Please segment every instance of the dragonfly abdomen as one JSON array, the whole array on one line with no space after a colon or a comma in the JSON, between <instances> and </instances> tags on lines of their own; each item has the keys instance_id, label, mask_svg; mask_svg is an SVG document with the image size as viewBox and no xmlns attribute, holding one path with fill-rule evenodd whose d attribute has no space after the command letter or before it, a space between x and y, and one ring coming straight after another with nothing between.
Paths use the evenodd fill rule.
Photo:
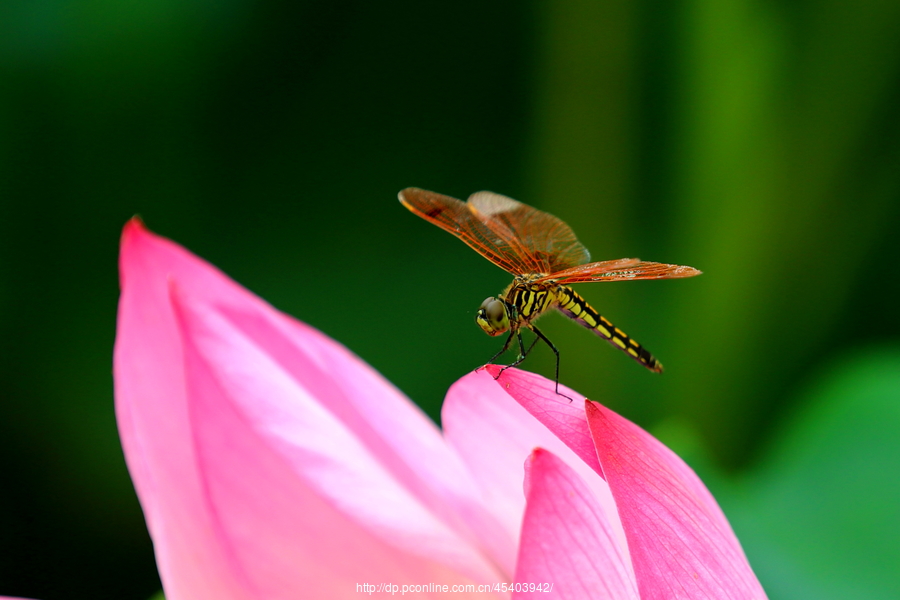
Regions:
<instances>
[{"instance_id":1,"label":"dragonfly abdomen","mask_svg":"<svg viewBox=\"0 0 900 600\"><path fill-rule=\"evenodd\" d=\"M621 350L625 352L635 360L654 372L662 372L663 368L661 363L648 351L637 342L615 326L608 320L602 316L572 289L567 286L559 286L556 292L558 310L581 325L589 329Z\"/></svg>"}]
</instances>

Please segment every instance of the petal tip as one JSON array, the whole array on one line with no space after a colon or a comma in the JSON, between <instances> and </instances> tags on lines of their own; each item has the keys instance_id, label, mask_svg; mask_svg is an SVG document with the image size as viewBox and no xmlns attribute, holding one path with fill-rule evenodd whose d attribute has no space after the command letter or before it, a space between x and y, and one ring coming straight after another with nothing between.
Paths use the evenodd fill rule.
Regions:
<instances>
[{"instance_id":1,"label":"petal tip","mask_svg":"<svg viewBox=\"0 0 900 600\"><path fill-rule=\"evenodd\" d=\"M145 238L154 235L147 227L139 215L135 215L124 224L120 240L120 251L123 253L127 252L129 247L142 237Z\"/></svg>"},{"instance_id":2,"label":"petal tip","mask_svg":"<svg viewBox=\"0 0 900 600\"><path fill-rule=\"evenodd\" d=\"M136 214L130 219L126 223L123 229L123 237L132 235L143 232L149 232L141 216Z\"/></svg>"},{"instance_id":3,"label":"petal tip","mask_svg":"<svg viewBox=\"0 0 900 600\"><path fill-rule=\"evenodd\" d=\"M500 375L503 371L503 366L494 364L486 364L475 371L481 370L485 370L487 372L496 380Z\"/></svg>"},{"instance_id":4,"label":"petal tip","mask_svg":"<svg viewBox=\"0 0 900 600\"><path fill-rule=\"evenodd\" d=\"M585 410L586 414L590 416L597 414L602 413L605 408L603 405L598 402L591 400L588 398L584 398L584 402Z\"/></svg>"},{"instance_id":5,"label":"petal tip","mask_svg":"<svg viewBox=\"0 0 900 600\"><path fill-rule=\"evenodd\" d=\"M549 451L539 446L535 446L529 456L529 461L532 463L536 462L540 460L546 460L546 456L551 453Z\"/></svg>"}]
</instances>

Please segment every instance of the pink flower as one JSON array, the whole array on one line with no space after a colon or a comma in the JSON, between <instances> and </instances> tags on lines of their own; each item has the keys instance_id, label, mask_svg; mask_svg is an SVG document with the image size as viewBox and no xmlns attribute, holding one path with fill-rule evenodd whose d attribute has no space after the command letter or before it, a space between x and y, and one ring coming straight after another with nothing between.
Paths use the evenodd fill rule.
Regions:
<instances>
[{"instance_id":1,"label":"pink flower","mask_svg":"<svg viewBox=\"0 0 900 600\"><path fill-rule=\"evenodd\" d=\"M182 248L147 231L134 219L124 229L120 264L122 285L114 363L116 410L125 456L148 523L167 600L238 599L360 598L381 585L414 586L406 597L434 597L433 585L491 585L497 598L696 598L763 599L764 594L722 512L701 482L680 459L641 429L595 402L568 401L553 392L552 382L526 372L489 367L461 378L449 391L443 409L443 433L390 383L332 339L276 310ZM454 593L452 598L492 597L483 593ZM552 593L531 593L531 584L552 588Z\"/></svg>"}]
</instances>

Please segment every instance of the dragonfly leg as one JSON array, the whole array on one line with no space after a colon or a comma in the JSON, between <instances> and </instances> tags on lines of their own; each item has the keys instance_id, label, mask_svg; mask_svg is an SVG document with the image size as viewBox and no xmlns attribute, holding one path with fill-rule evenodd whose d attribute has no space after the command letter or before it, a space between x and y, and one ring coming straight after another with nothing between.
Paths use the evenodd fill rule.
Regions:
<instances>
[{"instance_id":1,"label":"dragonfly leg","mask_svg":"<svg viewBox=\"0 0 900 600\"><path fill-rule=\"evenodd\" d=\"M521 333L521 329L517 329L517 337L519 348L519 355L516 361L507 367L512 366L520 364L525 358L528 352L525 349Z\"/></svg>"},{"instance_id":2,"label":"dragonfly leg","mask_svg":"<svg viewBox=\"0 0 900 600\"><path fill-rule=\"evenodd\" d=\"M521 330L519 330L518 341L519 341L520 353L518 359L512 364L508 367L516 366L522 362L536 345L538 338L536 337L526 351L524 350L524 346L521 335Z\"/></svg>"},{"instance_id":3,"label":"dragonfly leg","mask_svg":"<svg viewBox=\"0 0 900 600\"><path fill-rule=\"evenodd\" d=\"M556 394L568 398L570 402L573 402L572 398L564 394L560 393L558 388L559 382L559 369L560 357L558 349L554 345L542 332L533 326L531 328L539 338L543 340L551 349L554 353L556 357L556 361L555 390Z\"/></svg>"},{"instance_id":4,"label":"dragonfly leg","mask_svg":"<svg viewBox=\"0 0 900 600\"><path fill-rule=\"evenodd\" d=\"M519 355L516 361L503 367L498 373L498 377L504 371L509 368L514 367L523 362L536 344L538 340L536 337L526 351L521 334L521 329L516 332L519 345Z\"/></svg>"},{"instance_id":5,"label":"dragonfly leg","mask_svg":"<svg viewBox=\"0 0 900 600\"><path fill-rule=\"evenodd\" d=\"M497 358L507 350L514 335L517 337L519 348L519 357L515 362L507 366L503 366L494 378L496 381L502 373L508 368L519 364L524 358L534 345L534 342L528 351L524 351L524 346L521 334L521 329L514 330L516 331L511 331L501 351L492 358L490 362L493 363L493 360Z\"/></svg>"},{"instance_id":6,"label":"dragonfly leg","mask_svg":"<svg viewBox=\"0 0 900 600\"><path fill-rule=\"evenodd\" d=\"M521 329L517 329L516 331L511 332L500 352L495 355L491 360L491 363L507 350L514 335L516 336L519 346L519 355L516 361L503 367L494 378L496 380L508 368L516 366L522 362L535 346L538 340L536 337L526 351L521 333Z\"/></svg>"},{"instance_id":7,"label":"dragonfly leg","mask_svg":"<svg viewBox=\"0 0 900 600\"><path fill-rule=\"evenodd\" d=\"M504 344L500 351L493 356L488 362L488 364L493 364L495 360L505 352L507 351L513 338L517 331L511 331Z\"/></svg>"},{"instance_id":8,"label":"dragonfly leg","mask_svg":"<svg viewBox=\"0 0 900 600\"><path fill-rule=\"evenodd\" d=\"M537 336L531 344L527 350L522 355L520 360L515 363L517 364L523 360L529 354L536 344L538 340ZM521 348L521 343L520 345L520 350Z\"/></svg>"}]
</instances>

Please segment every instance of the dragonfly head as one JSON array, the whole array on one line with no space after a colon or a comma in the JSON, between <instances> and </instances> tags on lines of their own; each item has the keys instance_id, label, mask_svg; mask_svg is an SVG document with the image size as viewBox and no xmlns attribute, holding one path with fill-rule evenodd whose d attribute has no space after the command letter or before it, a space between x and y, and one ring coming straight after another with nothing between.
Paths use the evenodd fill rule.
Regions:
<instances>
[{"instance_id":1,"label":"dragonfly head","mask_svg":"<svg viewBox=\"0 0 900 600\"><path fill-rule=\"evenodd\" d=\"M509 314L506 303L494 297L489 297L483 302L476 315L475 319L477 324L490 336L497 336L507 331L510 327Z\"/></svg>"}]
</instances>

